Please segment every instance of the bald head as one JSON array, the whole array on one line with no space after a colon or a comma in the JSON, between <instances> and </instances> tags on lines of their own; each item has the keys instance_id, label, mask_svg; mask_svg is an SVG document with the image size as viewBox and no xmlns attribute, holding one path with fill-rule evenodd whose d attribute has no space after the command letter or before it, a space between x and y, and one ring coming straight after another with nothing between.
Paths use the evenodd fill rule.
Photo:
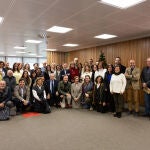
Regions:
<instances>
[{"instance_id":1,"label":"bald head","mask_svg":"<svg viewBox=\"0 0 150 150\"><path fill-rule=\"evenodd\" d=\"M13 77L13 71L12 70L8 70L7 72L7 76L11 77L12 75Z\"/></svg>"},{"instance_id":2,"label":"bald head","mask_svg":"<svg viewBox=\"0 0 150 150\"><path fill-rule=\"evenodd\" d=\"M131 59L129 62L131 68L135 68L135 60Z\"/></svg>"}]
</instances>

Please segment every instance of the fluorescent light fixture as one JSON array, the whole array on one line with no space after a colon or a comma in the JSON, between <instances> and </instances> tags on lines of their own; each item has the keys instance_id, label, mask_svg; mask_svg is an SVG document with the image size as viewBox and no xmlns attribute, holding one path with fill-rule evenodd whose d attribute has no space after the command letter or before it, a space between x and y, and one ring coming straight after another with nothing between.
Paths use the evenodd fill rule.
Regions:
<instances>
[{"instance_id":1,"label":"fluorescent light fixture","mask_svg":"<svg viewBox=\"0 0 150 150\"><path fill-rule=\"evenodd\" d=\"M47 49L44 51L56 51L58 49Z\"/></svg>"},{"instance_id":2,"label":"fluorescent light fixture","mask_svg":"<svg viewBox=\"0 0 150 150\"><path fill-rule=\"evenodd\" d=\"M35 40L28 40L24 42L29 43L38 44L42 42L43 41Z\"/></svg>"},{"instance_id":3,"label":"fluorescent light fixture","mask_svg":"<svg viewBox=\"0 0 150 150\"><path fill-rule=\"evenodd\" d=\"M0 54L4 54L4 52L0 52Z\"/></svg>"},{"instance_id":4,"label":"fluorescent light fixture","mask_svg":"<svg viewBox=\"0 0 150 150\"><path fill-rule=\"evenodd\" d=\"M16 53L23 54L27 52L20 51L16 51Z\"/></svg>"},{"instance_id":5,"label":"fluorescent light fixture","mask_svg":"<svg viewBox=\"0 0 150 150\"><path fill-rule=\"evenodd\" d=\"M3 17L0 17L0 24L2 24L4 19Z\"/></svg>"},{"instance_id":6,"label":"fluorescent light fixture","mask_svg":"<svg viewBox=\"0 0 150 150\"><path fill-rule=\"evenodd\" d=\"M25 47L15 46L14 49L26 49L28 47Z\"/></svg>"},{"instance_id":7,"label":"fluorescent light fixture","mask_svg":"<svg viewBox=\"0 0 150 150\"><path fill-rule=\"evenodd\" d=\"M8 56L14 57L17 55L12 55L14 54Z\"/></svg>"},{"instance_id":8,"label":"fluorescent light fixture","mask_svg":"<svg viewBox=\"0 0 150 150\"><path fill-rule=\"evenodd\" d=\"M107 39L118 37L116 35L104 34L100 34L102 35L98 35L93 38Z\"/></svg>"},{"instance_id":9,"label":"fluorescent light fixture","mask_svg":"<svg viewBox=\"0 0 150 150\"><path fill-rule=\"evenodd\" d=\"M29 55L33 56L37 55L34 53L29 53Z\"/></svg>"},{"instance_id":10,"label":"fluorescent light fixture","mask_svg":"<svg viewBox=\"0 0 150 150\"><path fill-rule=\"evenodd\" d=\"M68 43L69 44L65 44L62 46L74 47L78 46L78 44L74 44Z\"/></svg>"},{"instance_id":11,"label":"fluorescent light fixture","mask_svg":"<svg viewBox=\"0 0 150 150\"><path fill-rule=\"evenodd\" d=\"M41 55L38 55L40 56L36 56L39 57L45 57Z\"/></svg>"},{"instance_id":12,"label":"fluorescent light fixture","mask_svg":"<svg viewBox=\"0 0 150 150\"><path fill-rule=\"evenodd\" d=\"M113 6L121 9L126 9L133 6L143 2L147 0L102 0L98 1L98 2Z\"/></svg>"},{"instance_id":13,"label":"fluorescent light fixture","mask_svg":"<svg viewBox=\"0 0 150 150\"><path fill-rule=\"evenodd\" d=\"M66 33L74 29L71 28L63 27L58 26L54 26L48 29L46 30L50 32L62 33Z\"/></svg>"}]
</instances>

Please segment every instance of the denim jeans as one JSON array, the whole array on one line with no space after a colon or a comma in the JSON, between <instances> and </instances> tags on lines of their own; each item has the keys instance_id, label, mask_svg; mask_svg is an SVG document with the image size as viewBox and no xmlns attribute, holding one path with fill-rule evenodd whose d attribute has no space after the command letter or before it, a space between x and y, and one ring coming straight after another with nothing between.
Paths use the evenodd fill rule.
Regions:
<instances>
[{"instance_id":1,"label":"denim jeans","mask_svg":"<svg viewBox=\"0 0 150 150\"><path fill-rule=\"evenodd\" d=\"M150 94L145 93L144 97L145 101L145 114L150 114Z\"/></svg>"}]
</instances>

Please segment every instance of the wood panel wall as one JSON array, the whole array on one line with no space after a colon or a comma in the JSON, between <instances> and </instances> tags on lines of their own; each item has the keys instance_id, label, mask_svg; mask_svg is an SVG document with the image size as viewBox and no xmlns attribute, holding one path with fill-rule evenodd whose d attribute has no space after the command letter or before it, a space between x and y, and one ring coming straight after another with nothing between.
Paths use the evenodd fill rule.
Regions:
<instances>
[{"instance_id":1,"label":"wood panel wall","mask_svg":"<svg viewBox=\"0 0 150 150\"><path fill-rule=\"evenodd\" d=\"M70 63L75 57L79 58L79 62L83 63L91 58L95 61L94 62L98 60L100 55L100 52L103 51L107 61L107 63L111 63L114 64L114 60L117 56L121 57L122 64L126 66L130 65L129 64L129 60L133 58L136 62L136 64L139 68L143 69L141 68L146 65L146 63L145 61L147 57L150 57L150 38L141 38L143 39L139 39L122 42L101 46L84 49L69 52L65 53L55 53L57 52L48 53L48 62L50 63L52 62L61 63L65 62ZM143 105L144 103L142 90L141 89L139 98L140 100L140 104Z\"/></svg>"},{"instance_id":2,"label":"wood panel wall","mask_svg":"<svg viewBox=\"0 0 150 150\"><path fill-rule=\"evenodd\" d=\"M60 52L47 52L47 64L53 64L51 63L61 64L65 62L65 55L67 54Z\"/></svg>"}]
</instances>

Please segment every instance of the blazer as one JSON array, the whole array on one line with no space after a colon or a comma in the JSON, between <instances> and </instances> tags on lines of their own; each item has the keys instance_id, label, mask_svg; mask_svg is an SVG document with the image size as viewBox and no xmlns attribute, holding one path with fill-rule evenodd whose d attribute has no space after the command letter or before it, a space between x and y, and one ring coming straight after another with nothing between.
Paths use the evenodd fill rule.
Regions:
<instances>
[{"instance_id":1,"label":"blazer","mask_svg":"<svg viewBox=\"0 0 150 150\"><path fill-rule=\"evenodd\" d=\"M63 80L63 76L66 75L68 75L68 78L70 82L70 70L68 69L66 69L66 74L65 71L64 69L60 71L60 80Z\"/></svg>"},{"instance_id":2,"label":"blazer","mask_svg":"<svg viewBox=\"0 0 150 150\"><path fill-rule=\"evenodd\" d=\"M21 93L21 89L19 85L18 84L15 88L14 93L15 98L19 99L20 101L25 100L29 101L30 95L30 88L28 86L24 86L23 91L23 97L21 96L22 94Z\"/></svg>"},{"instance_id":3,"label":"blazer","mask_svg":"<svg viewBox=\"0 0 150 150\"><path fill-rule=\"evenodd\" d=\"M71 86L71 96L74 98L80 99L80 98L82 94L82 83L77 83L79 84L72 83Z\"/></svg>"},{"instance_id":4,"label":"blazer","mask_svg":"<svg viewBox=\"0 0 150 150\"><path fill-rule=\"evenodd\" d=\"M144 67L142 71L141 76L142 83L146 83L148 88L150 88L150 72L148 70L150 69L148 67Z\"/></svg>"},{"instance_id":5,"label":"blazer","mask_svg":"<svg viewBox=\"0 0 150 150\"><path fill-rule=\"evenodd\" d=\"M46 94L51 93L49 94L55 94L58 90L58 81L56 80L54 80L53 91L53 93L52 93L51 88L51 84L52 80L47 80L46 83L46 89L45 87Z\"/></svg>"},{"instance_id":6,"label":"blazer","mask_svg":"<svg viewBox=\"0 0 150 150\"><path fill-rule=\"evenodd\" d=\"M63 81L60 81L58 85L58 90L60 94L65 95L68 93L72 94L71 93L71 83L69 82L66 83L66 86Z\"/></svg>"},{"instance_id":7,"label":"blazer","mask_svg":"<svg viewBox=\"0 0 150 150\"><path fill-rule=\"evenodd\" d=\"M134 68L132 72L131 73L131 69L130 67L126 68L125 75L125 76L127 80L127 84L126 87L128 90L129 86L133 86L131 87L136 90L139 89L140 89L140 69L136 67Z\"/></svg>"}]
</instances>

